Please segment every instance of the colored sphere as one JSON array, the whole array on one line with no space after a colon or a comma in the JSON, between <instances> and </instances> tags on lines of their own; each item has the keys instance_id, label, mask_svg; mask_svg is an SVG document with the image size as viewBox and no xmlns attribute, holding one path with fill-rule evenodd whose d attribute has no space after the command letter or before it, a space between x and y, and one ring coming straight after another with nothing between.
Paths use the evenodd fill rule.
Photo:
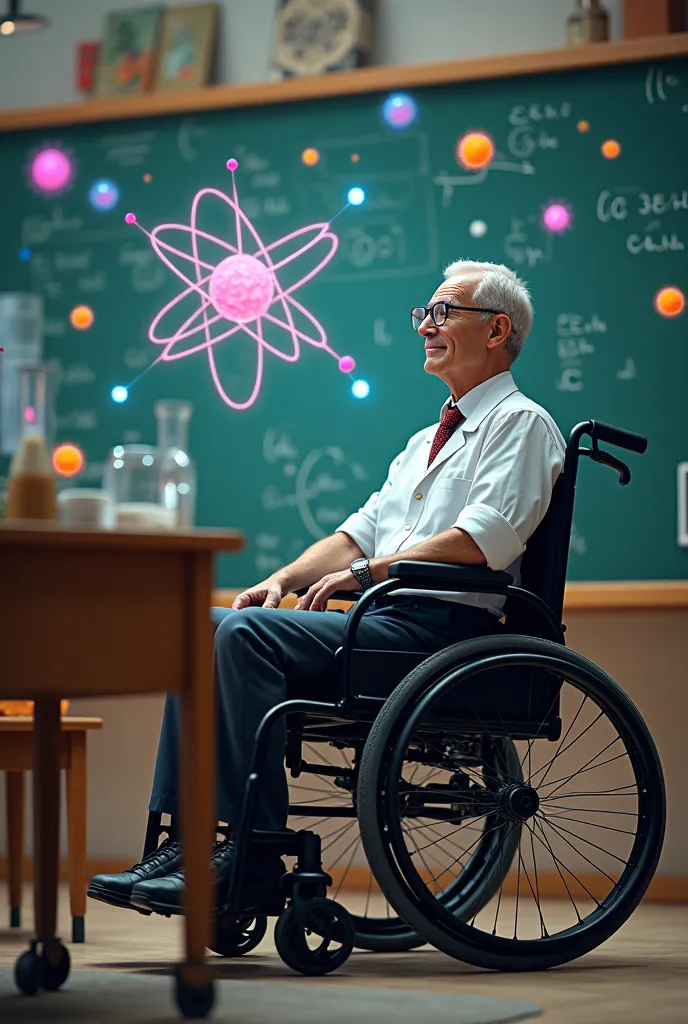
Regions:
<instances>
[{"instance_id":1,"label":"colored sphere","mask_svg":"<svg viewBox=\"0 0 688 1024\"><path fill-rule=\"evenodd\" d=\"M52 456L52 462L54 470L58 475L66 477L71 477L80 472L84 465L85 461L83 453L79 447L70 443L66 443L57 446L53 451Z\"/></svg>"},{"instance_id":2,"label":"colored sphere","mask_svg":"<svg viewBox=\"0 0 688 1024\"><path fill-rule=\"evenodd\" d=\"M545 228L552 233L561 233L569 227L571 222L571 212L563 203L550 203L543 212L543 223Z\"/></svg>"},{"instance_id":3,"label":"colored sphere","mask_svg":"<svg viewBox=\"0 0 688 1024\"><path fill-rule=\"evenodd\" d=\"M339 368L342 372L347 373L353 371L355 367L355 360L350 356L343 356L339 361Z\"/></svg>"},{"instance_id":4,"label":"colored sphere","mask_svg":"<svg viewBox=\"0 0 688 1024\"><path fill-rule=\"evenodd\" d=\"M25 262L30 260L32 254L32 250L28 247L24 247L19 250L19 256L20 260L25 261Z\"/></svg>"},{"instance_id":5,"label":"colored sphere","mask_svg":"<svg viewBox=\"0 0 688 1024\"><path fill-rule=\"evenodd\" d=\"M392 128L406 128L414 122L417 116L417 106L415 101L409 95L402 93L393 93L385 100L382 110L384 119L388 126Z\"/></svg>"},{"instance_id":6,"label":"colored sphere","mask_svg":"<svg viewBox=\"0 0 688 1024\"><path fill-rule=\"evenodd\" d=\"M34 424L36 417L36 411L35 407L29 405L25 407L24 412L24 421L28 424Z\"/></svg>"},{"instance_id":7,"label":"colored sphere","mask_svg":"<svg viewBox=\"0 0 688 1024\"><path fill-rule=\"evenodd\" d=\"M143 177L144 184L145 183L150 183L152 180L152 175L149 173L144 173L142 177Z\"/></svg>"},{"instance_id":8,"label":"colored sphere","mask_svg":"<svg viewBox=\"0 0 688 1024\"><path fill-rule=\"evenodd\" d=\"M668 286L659 290L654 297L654 303L656 311L661 315L665 317L670 318L680 315L685 310L685 295L678 287Z\"/></svg>"},{"instance_id":9,"label":"colored sphere","mask_svg":"<svg viewBox=\"0 0 688 1024\"><path fill-rule=\"evenodd\" d=\"M581 120L577 122L577 130L582 133L588 132L590 126L589 125L589 121Z\"/></svg>"},{"instance_id":10,"label":"colored sphere","mask_svg":"<svg viewBox=\"0 0 688 1024\"><path fill-rule=\"evenodd\" d=\"M238 161L234 158L230 158L227 162L226 166L230 171L234 171L239 167Z\"/></svg>"},{"instance_id":11,"label":"colored sphere","mask_svg":"<svg viewBox=\"0 0 688 1024\"><path fill-rule=\"evenodd\" d=\"M358 153L355 153L351 154L351 162L354 163L358 163L360 160L360 156Z\"/></svg>"},{"instance_id":12,"label":"colored sphere","mask_svg":"<svg viewBox=\"0 0 688 1024\"><path fill-rule=\"evenodd\" d=\"M468 231L473 238L479 238L484 237L488 230L487 224L482 220L475 220L470 223Z\"/></svg>"},{"instance_id":13,"label":"colored sphere","mask_svg":"<svg viewBox=\"0 0 688 1024\"><path fill-rule=\"evenodd\" d=\"M351 389L353 396L358 399L362 399L368 397L370 390L370 386L366 380L358 379L352 383Z\"/></svg>"},{"instance_id":14,"label":"colored sphere","mask_svg":"<svg viewBox=\"0 0 688 1024\"><path fill-rule=\"evenodd\" d=\"M92 310L86 305L78 305L71 310L70 315L70 322L75 329L82 330L88 329L94 323L94 315Z\"/></svg>"},{"instance_id":15,"label":"colored sphere","mask_svg":"<svg viewBox=\"0 0 688 1024\"><path fill-rule=\"evenodd\" d=\"M604 142L601 147L601 151L603 156L608 159L614 159L620 155L621 147L617 140L609 139Z\"/></svg>"},{"instance_id":16,"label":"colored sphere","mask_svg":"<svg viewBox=\"0 0 688 1024\"><path fill-rule=\"evenodd\" d=\"M126 401L128 397L128 389L123 386L119 385L112 388L111 393L111 397L114 402L120 404Z\"/></svg>"},{"instance_id":17,"label":"colored sphere","mask_svg":"<svg viewBox=\"0 0 688 1024\"><path fill-rule=\"evenodd\" d=\"M35 186L43 192L50 193L61 191L70 183L73 172L72 164L66 153L56 148L45 148L36 154L31 163L31 177Z\"/></svg>"},{"instance_id":18,"label":"colored sphere","mask_svg":"<svg viewBox=\"0 0 688 1024\"><path fill-rule=\"evenodd\" d=\"M456 148L456 156L460 165L469 170L479 170L488 166L494 156L494 144L488 135L478 132L471 132L463 136L459 141Z\"/></svg>"},{"instance_id":19,"label":"colored sphere","mask_svg":"<svg viewBox=\"0 0 688 1024\"><path fill-rule=\"evenodd\" d=\"M105 211L111 210L117 203L119 199L119 189L115 183L106 179L101 179L93 184L89 192L89 202L94 209Z\"/></svg>"},{"instance_id":20,"label":"colored sphere","mask_svg":"<svg viewBox=\"0 0 688 1024\"><path fill-rule=\"evenodd\" d=\"M347 196L349 204L356 206L361 205L365 199L365 193L363 189L359 187L352 187L349 191Z\"/></svg>"},{"instance_id":21,"label":"colored sphere","mask_svg":"<svg viewBox=\"0 0 688 1024\"><path fill-rule=\"evenodd\" d=\"M132 224L136 223L136 215L130 212L126 214L124 219L127 224Z\"/></svg>"},{"instance_id":22,"label":"colored sphere","mask_svg":"<svg viewBox=\"0 0 688 1024\"><path fill-rule=\"evenodd\" d=\"M273 277L269 269L255 257L242 254L236 254L226 258L216 266L211 275L209 283L209 294L214 307L221 315L234 322L245 323L256 320L265 314L271 305L274 290Z\"/></svg>"},{"instance_id":23,"label":"colored sphere","mask_svg":"<svg viewBox=\"0 0 688 1024\"><path fill-rule=\"evenodd\" d=\"M304 165L309 166L316 166L320 159L320 155L317 149L310 147L302 151L301 159Z\"/></svg>"}]
</instances>

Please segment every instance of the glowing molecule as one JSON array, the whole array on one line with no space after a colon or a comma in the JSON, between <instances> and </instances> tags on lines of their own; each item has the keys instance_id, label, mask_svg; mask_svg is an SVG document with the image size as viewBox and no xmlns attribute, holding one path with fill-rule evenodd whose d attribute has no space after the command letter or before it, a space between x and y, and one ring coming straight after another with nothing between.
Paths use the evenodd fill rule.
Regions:
<instances>
[{"instance_id":1,"label":"glowing molecule","mask_svg":"<svg viewBox=\"0 0 688 1024\"><path fill-rule=\"evenodd\" d=\"M482 220L475 220L470 223L468 230L472 238L481 238L485 236L488 230L487 224Z\"/></svg>"},{"instance_id":2,"label":"glowing molecule","mask_svg":"<svg viewBox=\"0 0 688 1024\"><path fill-rule=\"evenodd\" d=\"M354 359L350 356L345 356L340 359L338 364L341 372L348 373L354 370L356 364Z\"/></svg>"},{"instance_id":3,"label":"glowing molecule","mask_svg":"<svg viewBox=\"0 0 688 1024\"><path fill-rule=\"evenodd\" d=\"M143 182L147 184L151 182L152 180L152 175L149 173L144 173L142 177Z\"/></svg>"},{"instance_id":4,"label":"glowing molecule","mask_svg":"<svg viewBox=\"0 0 688 1024\"><path fill-rule=\"evenodd\" d=\"M359 187L352 187L349 191L347 197L348 201L351 205L358 206L364 202L365 198L365 193L363 189Z\"/></svg>"},{"instance_id":5,"label":"glowing molecule","mask_svg":"<svg viewBox=\"0 0 688 1024\"><path fill-rule=\"evenodd\" d=\"M580 133L584 133L588 131L590 126L588 121L584 120L577 121L577 129Z\"/></svg>"},{"instance_id":6,"label":"glowing molecule","mask_svg":"<svg viewBox=\"0 0 688 1024\"><path fill-rule=\"evenodd\" d=\"M124 219L127 224L131 225L136 223L136 215L130 212L125 215Z\"/></svg>"},{"instance_id":7,"label":"glowing molecule","mask_svg":"<svg viewBox=\"0 0 688 1024\"><path fill-rule=\"evenodd\" d=\"M36 417L36 412L35 407L31 406L26 406L23 413L24 421L28 424L34 424Z\"/></svg>"},{"instance_id":8,"label":"glowing molecule","mask_svg":"<svg viewBox=\"0 0 688 1024\"><path fill-rule=\"evenodd\" d=\"M64 443L55 447L52 454L52 464L55 471L58 475L65 477L70 477L74 476L81 471L85 463L85 459L82 451L78 446L70 443Z\"/></svg>"},{"instance_id":9,"label":"glowing molecule","mask_svg":"<svg viewBox=\"0 0 688 1024\"><path fill-rule=\"evenodd\" d=\"M317 165L320 159L319 151L314 148L310 147L303 150L301 157L303 165L311 167Z\"/></svg>"},{"instance_id":10,"label":"glowing molecule","mask_svg":"<svg viewBox=\"0 0 688 1024\"><path fill-rule=\"evenodd\" d=\"M253 256L242 254L236 254L228 257L219 263L211 273L209 284L209 292L210 298L217 312L228 319L238 323L247 323L258 319L266 314L272 302L274 291L272 274L266 265Z\"/></svg>"},{"instance_id":11,"label":"glowing molecule","mask_svg":"<svg viewBox=\"0 0 688 1024\"><path fill-rule=\"evenodd\" d=\"M369 396L370 390L370 386L368 382L362 379L358 379L352 383L351 389L353 396L358 399L363 399Z\"/></svg>"},{"instance_id":12,"label":"glowing molecule","mask_svg":"<svg viewBox=\"0 0 688 1024\"><path fill-rule=\"evenodd\" d=\"M417 118L417 104L410 96L404 93L393 93L385 100L382 110L384 120L389 127L396 129L409 127Z\"/></svg>"},{"instance_id":13,"label":"glowing molecule","mask_svg":"<svg viewBox=\"0 0 688 1024\"><path fill-rule=\"evenodd\" d=\"M456 149L456 157L459 164L467 170L479 170L488 166L494 157L494 145L490 137L484 133L478 132L466 133L458 142Z\"/></svg>"},{"instance_id":14,"label":"glowing molecule","mask_svg":"<svg viewBox=\"0 0 688 1024\"><path fill-rule=\"evenodd\" d=\"M672 286L666 286L659 290L654 297L654 305L657 312L662 316L668 318L672 318L683 313L685 306L685 295L678 287Z\"/></svg>"},{"instance_id":15,"label":"glowing molecule","mask_svg":"<svg viewBox=\"0 0 688 1024\"><path fill-rule=\"evenodd\" d=\"M74 174L74 168L73 163L68 154L61 149L54 147L47 147L39 150L32 158L29 171L32 184L39 192L50 195L64 191L71 184Z\"/></svg>"},{"instance_id":16,"label":"glowing molecule","mask_svg":"<svg viewBox=\"0 0 688 1024\"><path fill-rule=\"evenodd\" d=\"M542 217L543 225L548 232L552 233L562 233L568 229L571 225L572 215L570 209L562 203L557 202L549 204L544 210Z\"/></svg>"},{"instance_id":17,"label":"glowing molecule","mask_svg":"<svg viewBox=\"0 0 688 1024\"><path fill-rule=\"evenodd\" d=\"M102 179L95 182L89 191L88 197L91 205L94 209L101 211L108 211L114 208L119 199L119 189L115 183L107 179Z\"/></svg>"},{"instance_id":18,"label":"glowing molecule","mask_svg":"<svg viewBox=\"0 0 688 1024\"><path fill-rule=\"evenodd\" d=\"M601 147L602 155L607 159L615 159L621 154L621 147L618 141L611 139L604 141Z\"/></svg>"},{"instance_id":19,"label":"glowing molecule","mask_svg":"<svg viewBox=\"0 0 688 1024\"><path fill-rule=\"evenodd\" d=\"M230 158L226 164L227 169L232 172L236 171L239 165L236 158Z\"/></svg>"},{"instance_id":20,"label":"glowing molecule","mask_svg":"<svg viewBox=\"0 0 688 1024\"><path fill-rule=\"evenodd\" d=\"M353 153L350 158L352 163L356 163L360 162L360 155L357 153Z\"/></svg>"},{"instance_id":21,"label":"glowing molecule","mask_svg":"<svg viewBox=\"0 0 688 1024\"><path fill-rule=\"evenodd\" d=\"M111 397L114 402L120 404L126 401L128 397L128 389L123 386L119 385L112 388L111 393Z\"/></svg>"},{"instance_id":22,"label":"glowing molecule","mask_svg":"<svg viewBox=\"0 0 688 1024\"><path fill-rule=\"evenodd\" d=\"M22 247L19 251L19 256L20 260L26 262L31 259L32 251L29 247Z\"/></svg>"},{"instance_id":23,"label":"glowing molecule","mask_svg":"<svg viewBox=\"0 0 688 1024\"><path fill-rule=\"evenodd\" d=\"M72 309L69 316L70 322L75 329L80 330L85 330L91 327L94 321L94 313L87 305L78 305Z\"/></svg>"}]
</instances>

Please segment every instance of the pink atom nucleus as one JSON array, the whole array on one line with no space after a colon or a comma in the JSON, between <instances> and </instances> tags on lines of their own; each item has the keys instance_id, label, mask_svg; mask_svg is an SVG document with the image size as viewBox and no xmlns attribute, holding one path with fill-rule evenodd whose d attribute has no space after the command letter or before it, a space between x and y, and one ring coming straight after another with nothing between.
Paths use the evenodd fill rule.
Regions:
<instances>
[{"instance_id":1,"label":"pink atom nucleus","mask_svg":"<svg viewBox=\"0 0 688 1024\"><path fill-rule=\"evenodd\" d=\"M238 167L238 161L234 158L230 158L227 162L226 167L231 171L235 171Z\"/></svg>"},{"instance_id":2,"label":"pink atom nucleus","mask_svg":"<svg viewBox=\"0 0 688 1024\"><path fill-rule=\"evenodd\" d=\"M35 187L44 192L50 193L62 190L69 184L73 172L72 163L66 153L56 148L45 148L38 152L31 162L31 177Z\"/></svg>"},{"instance_id":3,"label":"pink atom nucleus","mask_svg":"<svg viewBox=\"0 0 688 1024\"><path fill-rule=\"evenodd\" d=\"M35 423L36 416L36 412L35 408L31 406L27 406L24 410L24 419L26 423L31 424Z\"/></svg>"},{"instance_id":4,"label":"pink atom nucleus","mask_svg":"<svg viewBox=\"0 0 688 1024\"><path fill-rule=\"evenodd\" d=\"M571 212L566 206L560 203L551 203L545 210L543 214L543 222L546 229L551 232L556 233L560 233L566 230L570 226L571 220Z\"/></svg>"},{"instance_id":5,"label":"pink atom nucleus","mask_svg":"<svg viewBox=\"0 0 688 1024\"><path fill-rule=\"evenodd\" d=\"M355 360L350 356L345 356L340 359L338 365L341 372L347 373L353 371L355 367Z\"/></svg>"},{"instance_id":6,"label":"pink atom nucleus","mask_svg":"<svg viewBox=\"0 0 688 1024\"><path fill-rule=\"evenodd\" d=\"M256 320L265 315L271 304L274 292L273 277L267 266L254 257L246 254L235 254L226 258L219 263L212 272L209 283L209 293L212 304L218 312L229 320L239 323L245 323Z\"/></svg>"},{"instance_id":7,"label":"pink atom nucleus","mask_svg":"<svg viewBox=\"0 0 688 1024\"><path fill-rule=\"evenodd\" d=\"M136 217L134 213L129 212L125 215L124 219L127 224L134 224L136 221Z\"/></svg>"}]
</instances>

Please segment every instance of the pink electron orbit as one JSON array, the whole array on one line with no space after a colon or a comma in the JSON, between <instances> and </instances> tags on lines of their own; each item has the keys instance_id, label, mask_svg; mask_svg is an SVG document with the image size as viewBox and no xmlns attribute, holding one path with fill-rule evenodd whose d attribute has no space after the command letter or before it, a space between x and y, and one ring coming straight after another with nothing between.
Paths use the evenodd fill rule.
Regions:
<instances>
[{"instance_id":1,"label":"pink electron orbit","mask_svg":"<svg viewBox=\"0 0 688 1024\"><path fill-rule=\"evenodd\" d=\"M356 365L350 356L340 357L328 344L326 332L314 315L294 297L294 293L315 276L329 263L338 248L338 238L331 230L330 222L312 224L294 231L266 246L240 206L233 174L231 197L214 188L201 188L192 201L189 224L166 223L149 231L141 226L132 212L124 217L127 224L134 224L147 235L156 254L185 287L155 315L148 331L149 340L163 349L155 362L185 358L202 351L207 354L211 376L222 400L233 409L246 410L256 401L261 387L266 351L290 363L298 362L302 341L331 355L345 373ZM214 347L236 337L248 336L256 345L256 370L249 396L241 401L228 393L218 370ZM232 216L234 244L197 227L199 208L212 200L224 204ZM279 270L318 247L323 250L314 266L287 287L280 285ZM266 325L285 331L288 340L286 352L265 338ZM181 304L196 299L196 309L189 316L181 312ZM233 158L226 165L232 173L239 165ZM210 247L217 253L210 258L205 257ZM203 244L204 258L198 253ZM282 258L275 259L275 249Z\"/></svg>"},{"instance_id":2,"label":"pink electron orbit","mask_svg":"<svg viewBox=\"0 0 688 1024\"><path fill-rule=\"evenodd\" d=\"M562 203L551 203L545 209L543 213L543 223L546 229L553 233L561 233L568 229L571 223L572 215L568 207Z\"/></svg>"}]
</instances>

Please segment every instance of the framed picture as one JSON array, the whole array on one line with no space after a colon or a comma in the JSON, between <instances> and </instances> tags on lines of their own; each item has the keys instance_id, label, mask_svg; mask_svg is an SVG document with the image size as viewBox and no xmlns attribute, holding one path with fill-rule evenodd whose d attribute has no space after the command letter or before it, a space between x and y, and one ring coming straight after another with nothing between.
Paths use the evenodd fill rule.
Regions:
<instances>
[{"instance_id":1,"label":"framed picture","mask_svg":"<svg viewBox=\"0 0 688 1024\"><path fill-rule=\"evenodd\" d=\"M218 22L218 3L200 3L169 8L165 12L154 86L155 90L184 90L209 84L214 71Z\"/></svg>"},{"instance_id":2,"label":"framed picture","mask_svg":"<svg viewBox=\"0 0 688 1024\"><path fill-rule=\"evenodd\" d=\"M371 60L373 0L278 0L274 39L273 63L277 76L316 75L365 65Z\"/></svg>"},{"instance_id":3,"label":"framed picture","mask_svg":"<svg viewBox=\"0 0 688 1024\"><path fill-rule=\"evenodd\" d=\"M149 90L152 84L157 48L164 7L160 6L134 8L110 13L106 20L99 64L96 91L96 96L139 94Z\"/></svg>"}]
</instances>

